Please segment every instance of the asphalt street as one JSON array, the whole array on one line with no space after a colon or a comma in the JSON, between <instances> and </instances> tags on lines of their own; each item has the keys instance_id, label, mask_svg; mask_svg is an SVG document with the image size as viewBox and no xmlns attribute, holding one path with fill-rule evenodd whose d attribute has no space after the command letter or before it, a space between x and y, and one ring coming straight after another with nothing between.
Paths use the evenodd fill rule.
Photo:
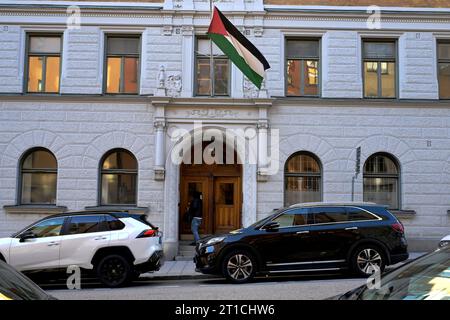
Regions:
<instances>
[{"instance_id":1,"label":"asphalt street","mask_svg":"<svg viewBox=\"0 0 450 320\"><path fill-rule=\"evenodd\" d=\"M230 284L222 279L190 279L178 280L142 279L125 288L112 289L106 288L96 283L82 284L81 290L68 290L62 282L54 284L40 284L48 293L59 299L66 300L170 300L250 300L305 299L309 300L324 299L347 291L365 283L366 279L346 277L342 275L312 275L308 276L260 278L249 284L236 285Z\"/></svg>"}]
</instances>

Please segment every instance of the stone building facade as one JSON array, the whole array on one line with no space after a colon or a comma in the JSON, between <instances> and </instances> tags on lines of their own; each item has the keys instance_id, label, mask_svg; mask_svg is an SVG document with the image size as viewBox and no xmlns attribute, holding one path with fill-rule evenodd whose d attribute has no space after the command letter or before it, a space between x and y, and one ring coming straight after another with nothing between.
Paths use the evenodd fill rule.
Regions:
<instances>
[{"instance_id":1,"label":"stone building facade","mask_svg":"<svg viewBox=\"0 0 450 320\"><path fill-rule=\"evenodd\" d=\"M413 250L432 249L441 237L450 233L450 102L443 98L445 75L441 74L438 45L450 41L450 1L409 1L399 8L387 1L381 1L381 28L373 29L366 24L372 13L363 7L352 7L355 1L340 1L331 7L317 5L318 1L261 1L257 0L215 1L228 18L258 47L270 63L263 89L259 90L248 84L239 70L229 64L228 95L209 97L196 95L199 86L196 65L197 40L205 35L209 22L209 2L200 0L163 0L159 1L20 1L0 1L0 236L5 236L46 215L69 210L100 209L111 206L103 205L101 197L102 162L110 150L125 150L134 156L136 163L135 201L112 207L147 213L151 222L163 229L167 257L177 256L179 241L184 239L181 223L185 174L189 170L170 161L175 142L170 136L176 128L192 132L195 123L220 130L253 128L258 136L258 149L269 153L274 142L269 138L272 131L279 130L279 158L273 158L280 170L268 174L261 156L256 164L243 163L237 172L239 225L246 226L289 203L286 189L291 176L287 162L298 154L304 154L315 160L318 169L301 178L318 185L294 186L289 192L313 190L322 201L350 201L354 190L353 200L366 200L364 183L377 175L373 172L364 173L367 163L374 155L387 156L397 168L379 179L395 179L395 189L381 192L395 192L394 212L405 225L408 239ZM134 35L140 39L138 71L139 80L136 94L108 94L105 90L107 39L111 35ZM30 35L61 35L59 90L55 93L28 93ZM314 69L318 93L315 97L287 95L287 41L291 40L319 40L318 68ZM395 42L393 97L365 98L364 44L367 40ZM24 160L32 150L48 150L55 157L57 164L55 199L50 204L23 202L25 174ZM80 28L67 26L69 5L76 5L81 9ZM361 171L352 185L359 146ZM211 205L211 222L216 213Z\"/></svg>"}]
</instances>

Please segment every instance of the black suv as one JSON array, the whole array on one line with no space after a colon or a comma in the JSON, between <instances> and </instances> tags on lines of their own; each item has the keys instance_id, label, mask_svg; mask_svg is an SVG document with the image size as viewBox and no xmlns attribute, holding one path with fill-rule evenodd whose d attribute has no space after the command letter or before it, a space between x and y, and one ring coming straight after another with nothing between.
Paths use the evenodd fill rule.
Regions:
<instances>
[{"instance_id":1,"label":"black suv","mask_svg":"<svg viewBox=\"0 0 450 320\"><path fill-rule=\"evenodd\" d=\"M360 275L367 276L371 274L379 267L382 271L386 265L395 264L408 258L407 245L402 224L385 207L371 203L310 203L296 205L278 210L266 218L248 227L223 235L204 238L197 243L195 256L196 270L203 273L222 275L233 283L243 283L252 279L257 273L270 274L285 274L299 272L351 270Z\"/></svg>"}]
</instances>

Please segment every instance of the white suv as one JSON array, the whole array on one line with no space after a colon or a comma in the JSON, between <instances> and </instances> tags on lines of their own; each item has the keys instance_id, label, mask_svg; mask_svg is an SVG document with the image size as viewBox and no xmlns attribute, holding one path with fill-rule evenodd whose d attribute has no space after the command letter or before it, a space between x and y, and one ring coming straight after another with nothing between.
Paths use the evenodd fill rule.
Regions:
<instances>
[{"instance_id":1,"label":"white suv","mask_svg":"<svg viewBox=\"0 0 450 320\"><path fill-rule=\"evenodd\" d=\"M116 287L121 286L145 272L158 271L162 263L162 233L146 220L146 215L133 214L125 212L111 212L86 212L68 213L47 217L24 229L8 238L0 238L0 258L20 271L29 271L63 269L75 265L85 270L93 270L101 282L110 287Z\"/></svg>"}]
</instances>

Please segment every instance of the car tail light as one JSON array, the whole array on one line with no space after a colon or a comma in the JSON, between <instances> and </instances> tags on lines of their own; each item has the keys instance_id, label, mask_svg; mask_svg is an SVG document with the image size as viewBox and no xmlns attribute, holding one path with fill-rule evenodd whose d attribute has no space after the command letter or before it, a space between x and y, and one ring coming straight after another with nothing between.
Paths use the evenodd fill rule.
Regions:
<instances>
[{"instance_id":1,"label":"car tail light","mask_svg":"<svg viewBox=\"0 0 450 320\"><path fill-rule=\"evenodd\" d=\"M138 235L137 238L141 238L156 237L159 235L158 230L154 229L148 229L146 230L145 230Z\"/></svg>"},{"instance_id":2,"label":"car tail light","mask_svg":"<svg viewBox=\"0 0 450 320\"><path fill-rule=\"evenodd\" d=\"M404 227L401 222L397 222L391 225L391 227L396 231L402 234L404 233Z\"/></svg>"}]
</instances>

